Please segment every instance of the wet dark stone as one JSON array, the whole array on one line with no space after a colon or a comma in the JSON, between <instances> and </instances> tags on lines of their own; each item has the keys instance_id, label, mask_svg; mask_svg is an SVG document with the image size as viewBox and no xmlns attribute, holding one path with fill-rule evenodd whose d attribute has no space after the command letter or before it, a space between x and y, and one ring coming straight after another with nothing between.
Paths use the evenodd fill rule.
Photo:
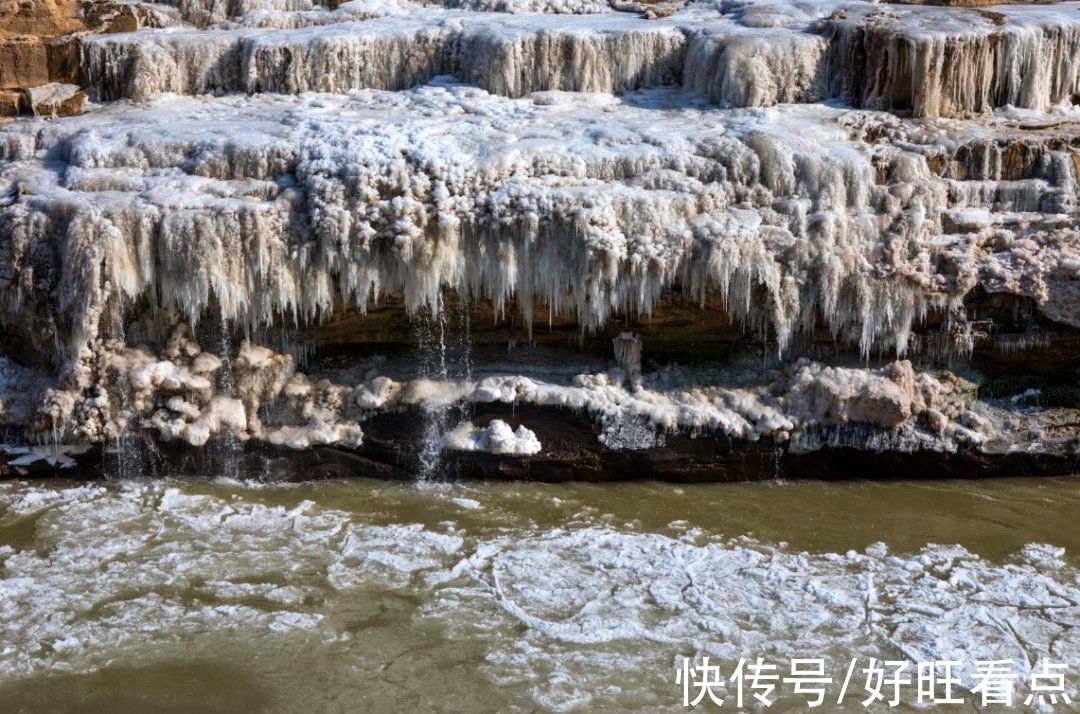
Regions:
<instances>
[{"instance_id":1,"label":"wet dark stone","mask_svg":"<svg viewBox=\"0 0 1080 714\"><path fill-rule=\"evenodd\" d=\"M985 453L971 448L952 453L875 451L846 446L828 447L802 454L770 441L745 442L714 434L668 436L661 447L635 450L612 450L600 443L591 417L556 407L524 407L498 403L478 406L470 417L479 427L500 418L514 427L525 422L545 447L535 456L500 456L487 453L444 451L438 479L461 479L600 482L645 479L690 483L812 479L969 478L1070 475L1080 473L1080 454ZM297 482L326 479L363 478L406 480L416 479L423 423L419 410L380 414L364 422L364 445L354 450L328 446L299 451L257 443L227 450L214 442L202 449L178 442L138 442L126 456L138 465L127 470L139 476L203 478L228 475L244 479ZM99 448L81 457L78 468L61 471L41 464L29 468L0 466L0 476L30 478L56 476L80 479L101 479L123 475Z\"/></svg>"}]
</instances>

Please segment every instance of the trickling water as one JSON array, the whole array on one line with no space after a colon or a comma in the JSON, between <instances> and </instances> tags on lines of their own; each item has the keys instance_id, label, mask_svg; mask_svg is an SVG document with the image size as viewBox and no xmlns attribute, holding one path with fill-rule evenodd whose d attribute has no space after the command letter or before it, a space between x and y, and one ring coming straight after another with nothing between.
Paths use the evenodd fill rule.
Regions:
<instances>
[{"instance_id":1,"label":"trickling water","mask_svg":"<svg viewBox=\"0 0 1080 714\"><path fill-rule=\"evenodd\" d=\"M423 309L416 317L414 322L421 362L420 377L432 380L444 381L448 379L446 334L447 324L444 304L440 299L437 307ZM426 402L423 410L424 421L419 454L419 468L418 475L421 480L430 480L438 475L443 449L443 438L448 428L448 406L441 403Z\"/></svg>"},{"instance_id":2,"label":"trickling water","mask_svg":"<svg viewBox=\"0 0 1080 714\"><path fill-rule=\"evenodd\" d=\"M151 471L150 459L146 451L146 444L136 435L140 425L128 422L105 449L105 473L121 480L126 480L148 475ZM54 456L58 447L59 437L57 425L53 422L53 442ZM123 320L118 320L117 325L122 339L126 339L126 331Z\"/></svg>"},{"instance_id":3,"label":"trickling water","mask_svg":"<svg viewBox=\"0 0 1080 714\"><path fill-rule=\"evenodd\" d=\"M233 343L229 322L223 312L219 311L210 336L215 344L214 351L221 361L221 367L215 373L216 388L218 393L234 399L237 395L233 369ZM235 479L240 477L240 461L242 445L233 433L227 432L211 444L208 450L209 459L214 473L223 478L231 478Z\"/></svg>"},{"instance_id":4,"label":"trickling water","mask_svg":"<svg viewBox=\"0 0 1080 714\"><path fill-rule=\"evenodd\" d=\"M107 473L121 480L131 479L148 473L147 465L142 453L142 445L137 437L133 428L129 426L110 443L105 453L105 469Z\"/></svg>"},{"instance_id":5,"label":"trickling water","mask_svg":"<svg viewBox=\"0 0 1080 714\"><path fill-rule=\"evenodd\" d=\"M424 308L416 317L413 324L420 356L420 378L445 383L450 380L468 380L471 376L468 308L458 303L452 309L453 321L448 313L446 303L440 298L437 308ZM455 423L468 417L468 404L462 401L448 403L438 400L428 400L423 407L424 418L423 431L420 443L418 476L421 481L428 481L440 476L446 435Z\"/></svg>"},{"instance_id":6,"label":"trickling water","mask_svg":"<svg viewBox=\"0 0 1080 714\"><path fill-rule=\"evenodd\" d=\"M464 382L472 381L470 319L469 313L470 307L465 297L461 297L456 307L455 313L458 341L455 363L457 374ZM457 404L457 410L462 421L470 416L468 402L462 401Z\"/></svg>"}]
</instances>

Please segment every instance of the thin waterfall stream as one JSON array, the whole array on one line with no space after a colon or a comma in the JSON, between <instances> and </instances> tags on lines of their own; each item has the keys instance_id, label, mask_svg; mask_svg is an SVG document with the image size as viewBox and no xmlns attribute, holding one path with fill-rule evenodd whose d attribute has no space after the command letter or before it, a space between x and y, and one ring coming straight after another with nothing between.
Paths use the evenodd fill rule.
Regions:
<instances>
[{"instance_id":1,"label":"thin waterfall stream","mask_svg":"<svg viewBox=\"0 0 1080 714\"><path fill-rule=\"evenodd\" d=\"M420 359L419 376L437 385L453 383L467 384L471 382L471 336L469 332L468 308L457 302L448 310L445 302L441 299L435 307L423 310L412 320L416 337L416 349ZM435 400L433 404L425 404L422 410L423 433L420 439L418 477L422 482L441 478L447 437L452 427L468 418L468 404L463 398L451 401Z\"/></svg>"}]
</instances>

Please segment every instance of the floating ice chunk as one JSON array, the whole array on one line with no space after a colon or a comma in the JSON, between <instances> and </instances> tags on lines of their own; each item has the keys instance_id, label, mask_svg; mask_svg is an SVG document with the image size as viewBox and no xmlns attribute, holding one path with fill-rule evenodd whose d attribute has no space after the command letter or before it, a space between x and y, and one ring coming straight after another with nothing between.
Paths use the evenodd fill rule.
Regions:
<instances>
[{"instance_id":1,"label":"floating ice chunk","mask_svg":"<svg viewBox=\"0 0 1080 714\"><path fill-rule=\"evenodd\" d=\"M75 637L68 637L63 639L57 640L52 643L53 650L58 654L62 656L67 655L77 655L81 653L83 649L82 643Z\"/></svg>"},{"instance_id":2,"label":"floating ice chunk","mask_svg":"<svg viewBox=\"0 0 1080 714\"><path fill-rule=\"evenodd\" d=\"M464 509L473 510L480 508L480 503L476 500L460 497L451 498L451 503L452 503Z\"/></svg>"},{"instance_id":3,"label":"floating ice chunk","mask_svg":"<svg viewBox=\"0 0 1080 714\"><path fill-rule=\"evenodd\" d=\"M268 629L274 632L288 632L292 630L300 629L307 630L314 629L325 616L321 614L316 614L292 612L282 612L275 615L274 620L268 624Z\"/></svg>"},{"instance_id":4,"label":"floating ice chunk","mask_svg":"<svg viewBox=\"0 0 1080 714\"><path fill-rule=\"evenodd\" d=\"M347 526L344 540L331 555L332 563L328 569L328 579L333 589L344 590L363 584L375 584L385 587L404 587L410 583L415 574L431 573L447 566L447 558L459 552L464 544L462 537L433 532L418 524L393 525L380 527L351 524Z\"/></svg>"}]
</instances>

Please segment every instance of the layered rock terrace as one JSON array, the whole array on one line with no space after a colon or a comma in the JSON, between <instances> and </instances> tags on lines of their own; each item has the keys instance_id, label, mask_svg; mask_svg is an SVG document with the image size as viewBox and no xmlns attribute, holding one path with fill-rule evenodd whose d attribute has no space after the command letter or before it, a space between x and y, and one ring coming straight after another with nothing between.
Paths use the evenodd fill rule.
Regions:
<instances>
[{"instance_id":1,"label":"layered rock terrace","mask_svg":"<svg viewBox=\"0 0 1080 714\"><path fill-rule=\"evenodd\" d=\"M536 477L657 475L724 479L769 475L741 455L778 462L815 453L875 452L901 466L932 455L986 474L1024 454L1032 471L1071 472L1078 454L1080 261L1080 3L967 8L846 2L458 2L438 4L361 0L330 6L299 0L187 1L110 7L137 19L131 32L86 32L78 37L78 81L93 102L80 117L20 119L0 127L0 418L20 464L59 462L40 441L107 452L134 439L161 461L167 444L302 453L333 447L338 469L385 474L428 473L451 465L462 473Z\"/></svg>"}]
</instances>

